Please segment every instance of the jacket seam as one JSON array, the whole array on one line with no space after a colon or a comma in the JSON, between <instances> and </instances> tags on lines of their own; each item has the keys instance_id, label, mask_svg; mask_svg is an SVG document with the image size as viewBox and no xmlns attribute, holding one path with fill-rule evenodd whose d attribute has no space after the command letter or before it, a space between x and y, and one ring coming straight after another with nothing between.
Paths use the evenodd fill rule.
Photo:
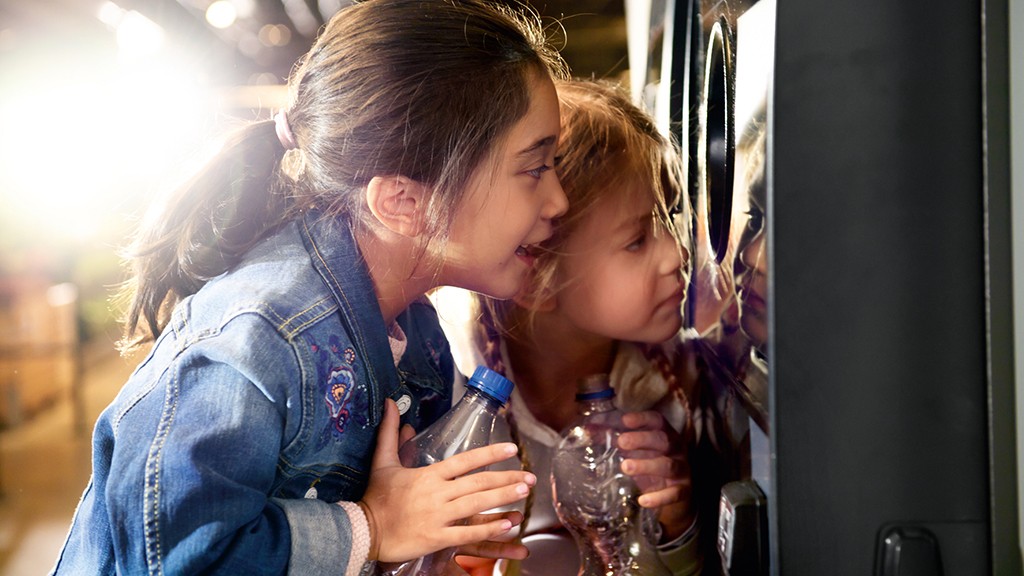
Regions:
<instances>
[{"instance_id":1,"label":"jacket seam","mask_svg":"<svg viewBox=\"0 0 1024 576\"><path fill-rule=\"evenodd\" d=\"M160 464L162 459L163 449L176 413L178 392L180 384L176 373L172 375L166 394L164 409L158 425L157 432L151 445L146 465L143 516L143 523L145 527L145 541L146 561L149 574L159 576L163 575L161 537L159 521L160 510L161 478Z\"/></svg>"},{"instance_id":2,"label":"jacket seam","mask_svg":"<svg viewBox=\"0 0 1024 576\"><path fill-rule=\"evenodd\" d=\"M282 454L278 459L278 470L287 478L293 478L304 473L309 473L324 477L329 476L338 476L352 480L357 480L366 479L361 477L369 476L367 472L361 472L357 469L350 466L343 466L339 464L334 464L337 468L330 468L325 470L321 467L315 466L295 466L285 457Z\"/></svg>"},{"instance_id":3,"label":"jacket seam","mask_svg":"<svg viewBox=\"0 0 1024 576\"><path fill-rule=\"evenodd\" d=\"M308 327L320 321L320 320L336 311L336 306L330 305L325 308L314 316L293 327L288 327L295 319L305 314L322 305L326 302L330 303L334 300L329 297L325 297L312 304L303 310L295 314L288 318L280 318L281 322L277 327L278 332L287 340L290 341L298 334L303 331Z\"/></svg>"}]
</instances>

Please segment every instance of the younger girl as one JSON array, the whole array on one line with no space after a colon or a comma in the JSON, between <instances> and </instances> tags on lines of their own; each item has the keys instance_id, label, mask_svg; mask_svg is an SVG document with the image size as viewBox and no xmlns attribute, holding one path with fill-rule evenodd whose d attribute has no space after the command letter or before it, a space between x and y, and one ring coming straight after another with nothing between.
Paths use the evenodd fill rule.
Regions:
<instances>
[{"instance_id":1,"label":"younger girl","mask_svg":"<svg viewBox=\"0 0 1024 576\"><path fill-rule=\"evenodd\" d=\"M562 129L556 169L571 206L539 254L528 286L509 303L477 298L475 308L459 308L460 293L445 288L434 297L461 370L483 363L504 373L517 384L507 412L512 436L518 440L524 464L540 478L528 504L522 535L532 554L519 567L522 574L575 575L579 561L576 548L555 515L549 481L551 455L562 431L576 417L575 384L588 374L609 373L621 407L629 411L624 420L634 431L621 435L621 449L653 451L653 457L626 459L623 471L642 480L641 506L658 510L661 556L675 574L695 574L701 569L695 509L692 502L686 435L690 436L684 390L686 374L672 371L644 343L658 344L676 337L682 325L681 309L688 281L688 199L683 192L678 151L618 86L593 80L559 83ZM680 211L681 228L673 222L675 211ZM462 558L466 567L482 563Z\"/></svg>"},{"instance_id":2,"label":"younger girl","mask_svg":"<svg viewBox=\"0 0 1024 576\"><path fill-rule=\"evenodd\" d=\"M470 545L468 551L487 556L524 556L522 547L490 542L522 519L515 514L483 516L466 525L458 520L523 499L536 477L523 471L461 475L514 454L511 443L486 447L421 469L404 469L397 460L399 419L415 428L428 424L451 405L452 360L425 291L447 283L503 298L518 292L534 262L532 246L551 236L551 220L566 210L566 198L551 170L559 131L558 106L551 75L563 74L559 59L545 45L536 21L477 0L373 0L349 6L333 18L290 78L290 105L272 121L258 122L238 132L211 163L164 205L136 240L126 331L129 346L155 341L151 351L95 425L92 473L54 571L59 574L355 574L372 567L367 561L401 562L450 546Z\"/></svg>"}]
</instances>

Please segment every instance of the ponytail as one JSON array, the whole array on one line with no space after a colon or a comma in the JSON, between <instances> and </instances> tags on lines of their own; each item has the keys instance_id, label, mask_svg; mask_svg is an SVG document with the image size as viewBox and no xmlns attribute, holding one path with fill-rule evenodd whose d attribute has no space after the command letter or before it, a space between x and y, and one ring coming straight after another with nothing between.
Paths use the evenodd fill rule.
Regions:
<instances>
[{"instance_id":1,"label":"ponytail","mask_svg":"<svg viewBox=\"0 0 1024 576\"><path fill-rule=\"evenodd\" d=\"M122 288L120 298L127 305L121 350L128 351L156 337L165 326L175 303L199 290L208 280L232 268L252 246L278 228L289 218L291 203L279 172L284 150L278 139L273 120L250 124L231 135L219 154L197 174L174 192L166 202L150 213L125 255L132 275Z\"/></svg>"}]
</instances>

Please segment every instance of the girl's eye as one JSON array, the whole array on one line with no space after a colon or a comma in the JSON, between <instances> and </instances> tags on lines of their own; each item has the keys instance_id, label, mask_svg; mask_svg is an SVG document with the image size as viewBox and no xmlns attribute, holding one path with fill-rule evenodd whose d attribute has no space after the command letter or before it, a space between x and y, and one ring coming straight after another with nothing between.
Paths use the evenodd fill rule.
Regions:
<instances>
[{"instance_id":1,"label":"girl's eye","mask_svg":"<svg viewBox=\"0 0 1024 576\"><path fill-rule=\"evenodd\" d=\"M747 226L748 231L755 233L760 232L763 226L763 214L760 209L753 208L747 212L748 219Z\"/></svg>"},{"instance_id":2,"label":"girl's eye","mask_svg":"<svg viewBox=\"0 0 1024 576\"><path fill-rule=\"evenodd\" d=\"M646 243L647 239L647 234L643 233L638 237L631 242L626 246L626 250L630 252L636 252L642 249Z\"/></svg>"},{"instance_id":3,"label":"girl's eye","mask_svg":"<svg viewBox=\"0 0 1024 576\"><path fill-rule=\"evenodd\" d=\"M542 165L538 167L525 172L533 178L539 179L543 173L553 168L549 165Z\"/></svg>"}]
</instances>

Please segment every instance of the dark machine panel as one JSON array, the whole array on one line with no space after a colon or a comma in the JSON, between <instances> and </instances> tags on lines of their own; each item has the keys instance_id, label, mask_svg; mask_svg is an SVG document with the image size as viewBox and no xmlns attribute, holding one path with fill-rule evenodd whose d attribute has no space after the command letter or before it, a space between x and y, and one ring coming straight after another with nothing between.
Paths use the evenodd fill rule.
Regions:
<instances>
[{"instance_id":1,"label":"dark machine panel","mask_svg":"<svg viewBox=\"0 0 1024 576\"><path fill-rule=\"evenodd\" d=\"M1022 574L1018 532L1011 292L1008 37L1007 2L949 0L924 3L841 0L676 1L666 8L672 48L650 77L670 83L670 126L687 149L698 266L688 304L688 320L709 344L723 394L737 410L736 467L723 476L720 549L736 555L733 574L831 575ZM750 265L741 258L755 232L762 234L765 289L743 287ZM758 193L749 166L763 161L764 192ZM736 368L749 351L762 376L751 381L749 366ZM725 551L722 573L731 573Z\"/></svg>"}]
</instances>

